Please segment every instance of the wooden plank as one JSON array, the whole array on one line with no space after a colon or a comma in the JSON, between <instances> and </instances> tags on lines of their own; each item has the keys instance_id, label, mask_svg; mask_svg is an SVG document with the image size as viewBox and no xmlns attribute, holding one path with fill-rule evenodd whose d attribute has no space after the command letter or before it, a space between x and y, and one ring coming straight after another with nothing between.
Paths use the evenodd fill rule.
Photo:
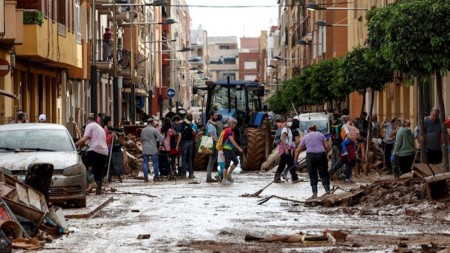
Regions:
<instances>
[{"instance_id":1,"label":"wooden plank","mask_svg":"<svg viewBox=\"0 0 450 253\"><path fill-rule=\"evenodd\" d=\"M29 202L28 198L27 189L19 183L17 182L15 183L17 194L18 192L18 198L19 202L21 202L28 206L29 206Z\"/></svg>"},{"instance_id":2,"label":"wooden plank","mask_svg":"<svg viewBox=\"0 0 450 253\"><path fill-rule=\"evenodd\" d=\"M103 208L108 204L113 201L113 197L112 196L108 196L98 195L100 196L95 196L95 198L101 198L101 204L97 206L90 206L92 205L88 201L88 206L85 208L79 209L81 208L73 209L64 209L63 212L65 218L70 219L79 219L88 218L90 217ZM103 201L104 198L108 198L104 200ZM88 196L86 197L90 197L92 196Z\"/></svg>"},{"instance_id":3,"label":"wooden plank","mask_svg":"<svg viewBox=\"0 0 450 253\"><path fill-rule=\"evenodd\" d=\"M438 174L435 176L431 176L424 178L427 183L434 182L442 180L445 180L450 179L450 172L445 172L447 173Z\"/></svg>"},{"instance_id":4,"label":"wooden plank","mask_svg":"<svg viewBox=\"0 0 450 253\"><path fill-rule=\"evenodd\" d=\"M37 209L42 211L41 203L40 198L40 193L31 188L28 188L28 195L29 205L33 207L37 208Z\"/></svg>"}]
</instances>

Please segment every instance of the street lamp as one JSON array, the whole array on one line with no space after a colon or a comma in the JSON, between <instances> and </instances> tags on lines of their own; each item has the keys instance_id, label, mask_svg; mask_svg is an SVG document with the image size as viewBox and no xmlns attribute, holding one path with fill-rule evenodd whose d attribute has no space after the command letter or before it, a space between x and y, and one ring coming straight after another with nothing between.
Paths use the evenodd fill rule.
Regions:
<instances>
[{"instance_id":1,"label":"street lamp","mask_svg":"<svg viewBox=\"0 0 450 253\"><path fill-rule=\"evenodd\" d=\"M304 45L322 45L322 43L312 43L303 39L300 40L299 41L298 39L297 44Z\"/></svg>"},{"instance_id":2,"label":"street lamp","mask_svg":"<svg viewBox=\"0 0 450 253\"><path fill-rule=\"evenodd\" d=\"M272 64L271 64L266 67L271 68L277 68L279 67Z\"/></svg>"},{"instance_id":3,"label":"street lamp","mask_svg":"<svg viewBox=\"0 0 450 253\"><path fill-rule=\"evenodd\" d=\"M314 3L308 3L306 6L307 9L311 11L322 10L356 10L363 10L367 11L369 10L365 8L361 8L339 7L323 7L318 4Z\"/></svg>"},{"instance_id":4,"label":"street lamp","mask_svg":"<svg viewBox=\"0 0 450 253\"><path fill-rule=\"evenodd\" d=\"M346 24L329 24L324 20L318 20L314 23L318 26L324 27L328 26L337 27L348 27L348 25Z\"/></svg>"},{"instance_id":5,"label":"street lamp","mask_svg":"<svg viewBox=\"0 0 450 253\"><path fill-rule=\"evenodd\" d=\"M173 19L169 18L170 19L165 19L164 21L160 22L142 22L126 23L122 23L121 26L136 25L151 25L155 24L164 25L169 25L177 23L177 21Z\"/></svg>"},{"instance_id":6,"label":"street lamp","mask_svg":"<svg viewBox=\"0 0 450 253\"><path fill-rule=\"evenodd\" d=\"M286 60L304 60L307 58L284 58L279 56L275 56L274 59L277 60L281 60L279 61Z\"/></svg>"}]
</instances>

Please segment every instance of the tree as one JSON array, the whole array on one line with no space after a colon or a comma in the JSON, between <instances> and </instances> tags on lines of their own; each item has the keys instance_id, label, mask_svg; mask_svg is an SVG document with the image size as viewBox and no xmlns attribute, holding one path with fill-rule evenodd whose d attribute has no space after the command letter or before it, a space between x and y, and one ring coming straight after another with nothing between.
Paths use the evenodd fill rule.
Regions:
<instances>
[{"instance_id":1,"label":"tree","mask_svg":"<svg viewBox=\"0 0 450 253\"><path fill-rule=\"evenodd\" d=\"M359 92L363 97L369 88L371 91L371 103L369 111L369 122L371 122L373 109L374 95L375 91L381 91L386 83L392 80L393 72L388 61L381 59L375 59L376 55L371 49L364 47L357 47L347 54L342 63L339 76L340 80L339 82L343 84L343 86L351 87L355 91ZM368 128L367 145L367 150L369 150L371 141L371 127ZM364 103L361 111L363 113Z\"/></svg>"},{"instance_id":2,"label":"tree","mask_svg":"<svg viewBox=\"0 0 450 253\"><path fill-rule=\"evenodd\" d=\"M279 90L268 99L268 103L271 111L276 112L274 113L280 114L285 113L287 110L287 108L285 104L285 100L282 98L281 94L281 90Z\"/></svg>"},{"instance_id":3,"label":"tree","mask_svg":"<svg viewBox=\"0 0 450 253\"><path fill-rule=\"evenodd\" d=\"M379 9L375 9L369 16L368 24L369 36L368 42L371 48L378 48L381 56L386 60L390 62L393 68L406 74L411 81L413 77L417 77L419 82L419 91L422 91L422 83L428 81L430 76L436 75L436 88L437 88L444 145L448 147L448 137L444 121L445 117L445 109L442 94L442 76L445 76L450 66L450 37L447 32L450 26L450 1L436 0L402 0L395 3ZM419 125L421 129L421 159L424 163L426 159L425 154L426 151L423 119L420 113L420 108L423 107L423 97L419 97ZM444 165L448 171L448 150L444 147Z\"/></svg>"}]
</instances>

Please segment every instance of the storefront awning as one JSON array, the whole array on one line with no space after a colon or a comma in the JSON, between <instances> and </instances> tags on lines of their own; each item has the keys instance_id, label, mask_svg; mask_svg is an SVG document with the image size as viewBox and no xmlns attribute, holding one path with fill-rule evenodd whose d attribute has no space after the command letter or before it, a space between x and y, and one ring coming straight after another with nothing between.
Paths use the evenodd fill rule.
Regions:
<instances>
[{"instance_id":1,"label":"storefront awning","mask_svg":"<svg viewBox=\"0 0 450 253\"><path fill-rule=\"evenodd\" d=\"M140 88L136 88L135 91L136 96L139 96L148 97L148 91L145 90ZM132 93L132 89L130 88L124 88L123 91L123 93Z\"/></svg>"}]
</instances>

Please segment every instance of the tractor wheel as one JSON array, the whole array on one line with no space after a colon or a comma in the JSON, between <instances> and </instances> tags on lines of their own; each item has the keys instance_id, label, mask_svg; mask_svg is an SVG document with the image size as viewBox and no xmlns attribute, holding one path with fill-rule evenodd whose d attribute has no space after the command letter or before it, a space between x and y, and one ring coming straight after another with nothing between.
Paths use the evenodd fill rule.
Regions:
<instances>
[{"instance_id":1,"label":"tractor wheel","mask_svg":"<svg viewBox=\"0 0 450 253\"><path fill-rule=\"evenodd\" d=\"M247 147L246 154L244 154L244 160L242 166L243 170L248 171L260 171L262 163L266 160L266 129L248 128L246 129Z\"/></svg>"}]
</instances>

